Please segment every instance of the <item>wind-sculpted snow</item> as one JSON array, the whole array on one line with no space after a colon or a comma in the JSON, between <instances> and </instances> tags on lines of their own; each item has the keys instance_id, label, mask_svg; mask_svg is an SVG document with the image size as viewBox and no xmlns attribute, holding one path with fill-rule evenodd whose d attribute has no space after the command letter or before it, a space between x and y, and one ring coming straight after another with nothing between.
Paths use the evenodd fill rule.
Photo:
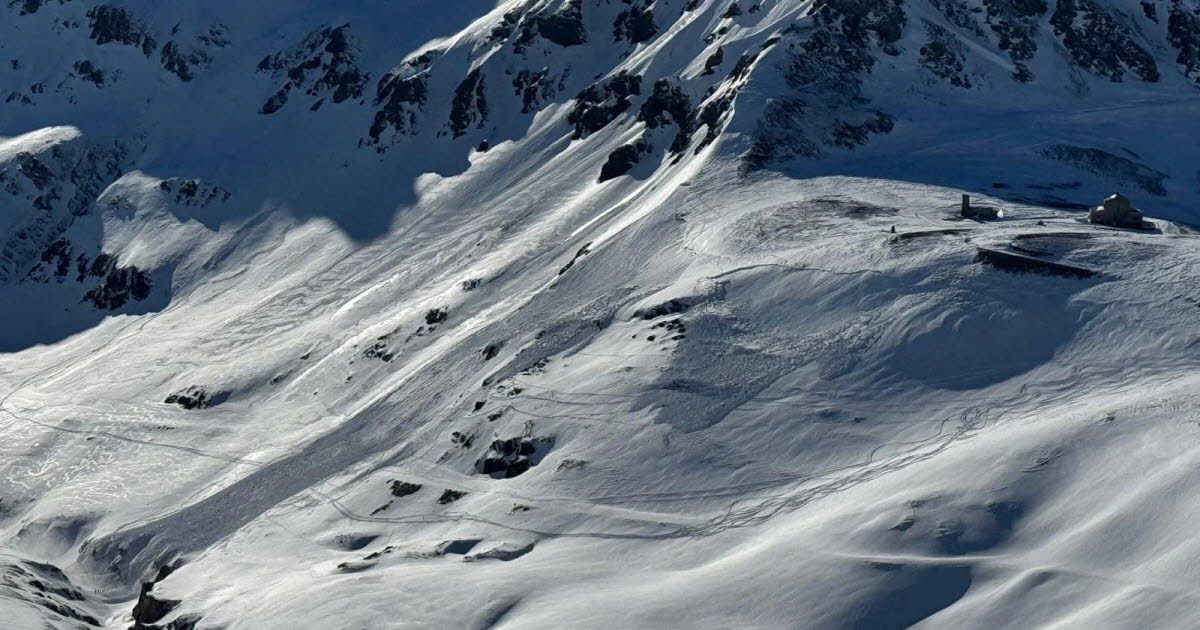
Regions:
<instances>
[{"instance_id":1,"label":"wind-sculpted snow","mask_svg":"<svg viewBox=\"0 0 1200 630\"><path fill-rule=\"evenodd\" d=\"M1191 226L1199 199L1193 2L903 0L514 0L298 2L0 1L0 501L0 619L14 627L262 628L457 627L1191 627L1199 622L1193 576L1196 468L1200 236ZM1088 223L1083 211L1120 189L1154 225L1131 231ZM961 218L962 194L971 194L976 219Z\"/></svg>"}]
</instances>

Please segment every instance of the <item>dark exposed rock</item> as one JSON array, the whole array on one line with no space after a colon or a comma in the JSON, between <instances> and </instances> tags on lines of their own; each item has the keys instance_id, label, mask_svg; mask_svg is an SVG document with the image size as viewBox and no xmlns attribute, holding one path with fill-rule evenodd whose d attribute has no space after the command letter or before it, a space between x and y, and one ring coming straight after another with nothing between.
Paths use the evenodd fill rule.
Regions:
<instances>
[{"instance_id":1,"label":"dark exposed rock","mask_svg":"<svg viewBox=\"0 0 1200 630\"><path fill-rule=\"evenodd\" d=\"M414 494L422 489L422 484L415 484L398 480L390 480L390 492L395 497L400 498Z\"/></svg>"},{"instance_id":2,"label":"dark exposed rock","mask_svg":"<svg viewBox=\"0 0 1200 630\"><path fill-rule=\"evenodd\" d=\"M1153 57L1136 42L1129 27L1117 17L1101 8L1092 0L1058 0L1050 22L1074 63L1080 67L1115 82L1121 81L1127 70L1142 80L1152 82L1159 80L1159 73Z\"/></svg>"},{"instance_id":3,"label":"dark exposed rock","mask_svg":"<svg viewBox=\"0 0 1200 630\"><path fill-rule=\"evenodd\" d=\"M456 501L469 494L465 491L461 491L449 489L446 489L438 499L438 504L445 505Z\"/></svg>"},{"instance_id":4,"label":"dark exposed rock","mask_svg":"<svg viewBox=\"0 0 1200 630\"><path fill-rule=\"evenodd\" d=\"M105 83L105 74L103 70L97 67L90 60L82 60L75 63L73 67L75 73L82 79L91 83L99 87L103 87Z\"/></svg>"},{"instance_id":5,"label":"dark exposed rock","mask_svg":"<svg viewBox=\"0 0 1200 630\"><path fill-rule=\"evenodd\" d=\"M397 134L410 135L416 132L417 120L416 115L424 106L428 97L428 71L439 52L427 52L403 64L383 77L377 86L376 105L382 106L376 113L369 132L370 138L375 142L380 141L382 134L389 129Z\"/></svg>"},{"instance_id":6,"label":"dark exposed rock","mask_svg":"<svg viewBox=\"0 0 1200 630\"><path fill-rule=\"evenodd\" d=\"M31 182L37 190L45 190L49 188L54 176L51 170L41 161L35 156L27 152L23 152L16 155L16 162L18 166L17 172Z\"/></svg>"},{"instance_id":7,"label":"dark exposed rock","mask_svg":"<svg viewBox=\"0 0 1200 630\"><path fill-rule=\"evenodd\" d=\"M656 129L663 126L673 124L677 126L678 131L669 149L672 154L679 154L686 150L691 141L694 125L695 114L691 105L690 99L679 86L666 79L656 81L652 92L640 109L637 120L646 124L649 129Z\"/></svg>"},{"instance_id":8,"label":"dark exposed rock","mask_svg":"<svg viewBox=\"0 0 1200 630\"><path fill-rule=\"evenodd\" d=\"M78 217L88 213L97 195L122 173L124 150L120 145L106 146L79 142L54 146L38 153L21 152L13 156L10 169L0 168L0 192L31 199L30 206L36 211L13 215L6 239L0 243L0 281L42 282L64 278L65 273L53 277L45 264L44 255Z\"/></svg>"},{"instance_id":9,"label":"dark exposed rock","mask_svg":"<svg viewBox=\"0 0 1200 630\"><path fill-rule=\"evenodd\" d=\"M502 17L500 23L493 27L488 36L488 41L493 43L505 41L514 34L521 21L522 15L521 11L517 10L513 10L505 13Z\"/></svg>"},{"instance_id":10,"label":"dark exposed rock","mask_svg":"<svg viewBox=\"0 0 1200 630\"><path fill-rule=\"evenodd\" d=\"M562 275L572 268L577 261L584 256L590 253L590 247L591 243L589 242L582 246L575 254L570 261L569 261L559 270L558 275Z\"/></svg>"},{"instance_id":11,"label":"dark exposed rock","mask_svg":"<svg viewBox=\"0 0 1200 630\"><path fill-rule=\"evenodd\" d=\"M842 37L844 41L855 46L864 48L873 43L878 45L888 54L894 55L899 53L893 46L900 38L907 21L903 8L903 0L821 0L813 9L814 22ZM855 60L859 70L869 69L873 62Z\"/></svg>"},{"instance_id":12,"label":"dark exposed rock","mask_svg":"<svg viewBox=\"0 0 1200 630\"><path fill-rule=\"evenodd\" d=\"M103 310L115 310L121 308L131 299L138 301L144 300L149 296L152 285L150 275L134 266L126 267L117 266L116 259L101 253L92 264L89 275L95 276L102 275L103 279L102 284L88 291L84 299L90 302L95 308Z\"/></svg>"},{"instance_id":13,"label":"dark exposed rock","mask_svg":"<svg viewBox=\"0 0 1200 630\"><path fill-rule=\"evenodd\" d=\"M99 45L114 43L139 47L147 57L157 48L157 44L145 25L128 9L110 5L100 5L89 10L87 16L90 21L90 37Z\"/></svg>"},{"instance_id":14,"label":"dark exposed rock","mask_svg":"<svg viewBox=\"0 0 1200 630\"><path fill-rule=\"evenodd\" d=\"M851 122L844 120L837 120L834 124L827 137L828 144L848 149L852 149L867 143L871 135L889 133L894 127L894 121L890 116L878 109L868 113L858 122Z\"/></svg>"},{"instance_id":15,"label":"dark exposed rock","mask_svg":"<svg viewBox=\"0 0 1200 630\"><path fill-rule=\"evenodd\" d=\"M522 102L521 113L530 113L539 109L543 104L556 96L562 87L559 82L554 81L546 67L534 72L527 70L522 70L517 73L512 82L516 95L520 97Z\"/></svg>"},{"instance_id":16,"label":"dark exposed rock","mask_svg":"<svg viewBox=\"0 0 1200 630\"><path fill-rule=\"evenodd\" d=\"M628 41L633 44L643 43L650 40L657 32L657 28L654 22L652 10L644 8L636 4L618 14L614 22L613 31L615 42Z\"/></svg>"},{"instance_id":17,"label":"dark exposed rock","mask_svg":"<svg viewBox=\"0 0 1200 630\"><path fill-rule=\"evenodd\" d=\"M142 583L138 599L132 612L134 624L130 630L149 630L153 628L157 628L156 623L161 620L181 603L180 601L154 597L151 592L155 585L168 577L176 569L171 565L163 565L159 570L155 578L151 581Z\"/></svg>"},{"instance_id":18,"label":"dark exposed rock","mask_svg":"<svg viewBox=\"0 0 1200 630\"><path fill-rule=\"evenodd\" d=\"M488 117L488 108L484 78L480 69L476 68L469 73L456 89L451 105L449 126L455 138L463 136L472 125L482 128Z\"/></svg>"},{"instance_id":19,"label":"dark exposed rock","mask_svg":"<svg viewBox=\"0 0 1200 630\"><path fill-rule=\"evenodd\" d=\"M505 439L498 439L492 442L486 454L474 463L478 473L495 477L512 478L520 475L537 465L553 446L554 441L553 437L540 437L536 438L525 436Z\"/></svg>"},{"instance_id":20,"label":"dark exposed rock","mask_svg":"<svg viewBox=\"0 0 1200 630\"><path fill-rule=\"evenodd\" d=\"M231 199L232 194L221 186L208 184L195 179L186 179L180 180L175 178L161 181L158 187L165 192L174 194L173 200L177 204L185 206L206 207L216 203L222 203Z\"/></svg>"},{"instance_id":21,"label":"dark exposed rock","mask_svg":"<svg viewBox=\"0 0 1200 630\"><path fill-rule=\"evenodd\" d=\"M630 96L641 94L641 76L623 71L607 79L589 86L577 95L575 105L566 118L575 128L574 139L585 138L608 125L631 107Z\"/></svg>"},{"instance_id":22,"label":"dark exposed rock","mask_svg":"<svg viewBox=\"0 0 1200 630\"><path fill-rule=\"evenodd\" d=\"M216 406L225 401L230 396L226 391L211 395L205 388L198 386L190 386L169 396L163 401L168 404L176 404L188 410L203 409Z\"/></svg>"},{"instance_id":23,"label":"dark exposed rock","mask_svg":"<svg viewBox=\"0 0 1200 630\"><path fill-rule=\"evenodd\" d=\"M202 619L202 617L196 614L189 614L185 615L181 615L167 624L168 625L162 627L162 630L194 630Z\"/></svg>"},{"instance_id":24,"label":"dark exposed rock","mask_svg":"<svg viewBox=\"0 0 1200 630\"><path fill-rule=\"evenodd\" d=\"M661 304L637 310L633 315L634 318L640 318L647 321L668 315L677 314L685 312L692 306L690 300L684 299L671 299Z\"/></svg>"},{"instance_id":25,"label":"dark exposed rock","mask_svg":"<svg viewBox=\"0 0 1200 630\"><path fill-rule=\"evenodd\" d=\"M1182 67L1184 74L1200 86L1200 5L1193 4L1190 8L1183 0L1171 0L1168 14L1167 31L1167 40L1177 52L1176 62Z\"/></svg>"},{"instance_id":26,"label":"dark exposed rock","mask_svg":"<svg viewBox=\"0 0 1200 630\"><path fill-rule=\"evenodd\" d=\"M950 31L929 21L923 21L928 39L920 50L920 63L925 70L957 87L968 88L973 87L970 77L965 70L965 47Z\"/></svg>"},{"instance_id":27,"label":"dark exposed rock","mask_svg":"<svg viewBox=\"0 0 1200 630\"><path fill-rule=\"evenodd\" d=\"M713 74L718 67L724 62L724 52L723 48L719 46L715 52L713 53L706 59L702 76L707 76Z\"/></svg>"},{"instance_id":28,"label":"dark exposed rock","mask_svg":"<svg viewBox=\"0 0 1200 630\"><path fill-rule=\"evenodd\" d=\"M587 41L587 33L583 21L582 8L583 0L566 0L562 7L556 11L541 15L535 20L537 33L547 40L564 47L580 45Z\"/></svg>"},{"instance_id":29,"label":"dark exposed rock","mask_svg":"<svg viewBox=\"0 0 1200 630\"><path fill-rule=\"evenodd\" d=\"M628 173L639 161L647 146L643 141L637 143L624 145L614 150L608 157L601 169L598 182L602 183Z\"/></svg>"},{"instance_id":30,"label":"dark exposed rock","mask_svg":"<svg viewBox=\"0 0 1200 630\"><path fill-rule=\"evenodd\" d=\"M357 67L357 46L349 32L350 26L346 24L338 27L326 26L311 33L298 45L288 50L268 56L259 62L257 70L287 81L260 108L261 113L267 114L274 113L285 105L291 92L299 90L310 96L320 99L326 96L335 104L351 99L360 98L370 77Z\"/></svg>"},{"instance_id":31,"label":"dark exposed rock","mask_svg":"<svg viewBox=\"0 0 1200 630\"><path fill-rule=\"evenodd\" d=\"M891 55L899 54L898 42L907 23L901 0L832 0L813 5L813 21L816 27L786 55L784 77L793 94L770 100L757 127L753 146L743 159L746 169L758 169L771 162L798 157L821 157L827 147L854 148L868 141L873 134L889 133L895 124L885 112L865 107L869 102L862 94L862 75L870 72L876 63L875 50ZM720 122L731 105L728 101L710 101L704 108L721 108L716 111L701 113ZM709 131L701 145L708 143L719 125L709 125Z\"/></svg>"},{"instance_id":32,"label":"dark exposed rock","mask_svg":"<svg viewBox=\"0 0 1200 630\"><path fill-rule=\"evenodd\" d=\"M385 362L390 362L396 354L391 350L390 341L396 331L393 332L380 336L376 340L376 342L366 349L363 353L364 358L377 358Z\"/></svg>"},{"instance_id":33,"label":"dark exposed rock","mask_svg":"<svg viewBox=\"0 0 1200 630\"><path fill-rule=\"evenodd\" d=\"M442 323L448 320L449 316L449 312L444 308L434 308L428 310L425 316L425 321L427 325L434 325Z\"/></svg>"},{"instance_id":34,"label":"dark exposed rock","mask_svg":"<svg viewBox=\"0 0 1200 630\"><path fill-rule=\"evenodd\" d=\"M502 343L489 343L481 352L482 358L487 362L498 355L503 345Z\"/></svg>"},{"instance_id":35,"label":"dark exposed rock","mask_svg":"<svg viewBox=\"0 0 1200 630\"><path fill-rule=\"evenodd\" d=\"M19 15L28 15L37 13L40 8L52 2L62 5L72 0L9 0L8 5L11 8L19 8Z\"/></svg>"},{"instance_id":36,"label":"dark exposed rock","mask_svg":"<svg viewBox=\"0 0 1200 630\"><path fill-rule=\"evenodd\" d=\"M180 80L187 82L194 79L194 68L206 66L211 60L209 56L201 50L184 51L175 41L169 41L163 48L160 55L161 62L164 68L177 76Z\"/></svg>"},{"instance_id":37,"label":"dark exposed rock","mask_svg":"<svg viewBox=\"0 0 1200 630\"><path fill-rule=\"evenodd\" d=\"M974 16L974 12L961 0L929 0L931 4L952 24L982 38L986 35Z\"/></svg>"},{"instance_id":38,"label":"dark exposed rock","mask_svg":"<svg viewBox=\"0 0 1200 630\"><path fill-rule=\"evenodd\" d=\"M986 11L986 20L990 28L998 37L998 48L1007 52L1014 63L1013 78L1023 83L1032 80L1033 76L1024 63L1032 58L1038 49L1035 38L1038 28L1038 17L1045 14L1048 8L1044 0L982 0Z\"/></svg>"},{"instance_id":39,"label":"dark exposed rock","mask_svg":"<svg viewBox=\"0 0 1200 630\"><path fill-rule=\"evenodd\" d=\"M1159 21L1157 7L1153 2L1141 0L1140 5L1146 18L1157 24Z\"/></svg>"},{"instance_id":40,"label":"dark exposed rock","mask_svg":"<svg viewBox=\"0 0 1200 630\"><path fill-rule=\"evenodd\" d=\"M41 264L30 273L35 277L44 269L50 271L54 278L66 279L73 263L77 271L76 282L84 282L89 279L100 278L102 283L86 292L84 299L98 309L105 310L119 309L131 300L142 301L149 296L152 286L150 275L134 267L119 267L115 257L102 252L90 260L84 253L74 257L71 242L60 238L45 249L40 256Z\"/></svg>"}]
</instances>

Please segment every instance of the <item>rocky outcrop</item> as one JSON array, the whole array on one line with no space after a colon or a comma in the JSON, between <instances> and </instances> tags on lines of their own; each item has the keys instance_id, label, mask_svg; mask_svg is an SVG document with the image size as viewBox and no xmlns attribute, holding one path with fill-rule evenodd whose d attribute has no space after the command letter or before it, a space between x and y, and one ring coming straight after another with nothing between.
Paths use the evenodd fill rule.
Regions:
<instances>
[{"instance_id":1,"label":"rocky outcrop","mask_svg":"<svg viewBox=\"0 0 1200 630\"><path fill-rule=\"evenodd\" d=\"M169 565L164 565L159 570L152 581L142 583L138 599L132 612L133 624L130 630L152 630L161 627L156 624L183 602L158 597L152 594L153 587L173 573L176 567Z\"/></svg>"},{"instance_id":2,"label":"rocky outcrop","mask_svg":"<svg viewBox=\"0 0 1200 630\"><path fill-rule=\"evenodd\" d=\"M192 81L199 72L209 67L212 61L212 49L221 49L230 45L225 25L215 24L192 38L181 38L168 41L161 50L160 61L163 67L184 82Z\"/></svg>"},{"instance_id":3,"label":"rocky outcrop","mask_svg":"<svg viewBox=\"0 0 1200 630\"><path fill-rule=\"evenodd\" d=\"M567 118L568 122L574 126L574 138L578 139L585 138L610 124L631 107L631 97L641 94L642 76L622 71L609 78L588 86L576 96L575 103Z\"/></svg>"},{"instance_id":4,"label":"rocky outcrop","mask_svg":"<svg viewBox=\"0 0 1200 630\"><path fill-rule=\"evenodd\" d=\"M105 74L103 70L96 66L90 60L80 60L74 64L73 69L74 73L81 79L93 84L98 87L103 87L105 84Z\"/></svg>"},{"instance_id":5,"label":"rocky outcrop","mask_svg":"<svg viewBox=\"0 0 1200 630\"><path fill-rule=\"evenodd\" d=\"M500 478L513 478L526 472L532 467L537 465L553 446L554 437L535 437L527 436L496 440L491 443L487 452L474 464L478 473Z\"/></svg>"},{"instance_id":6,"label":"rocky outcrop","mask_svg":"<svg viewBox=\"0 0 1200 630\"><path fill-rule=\"evenodd\" d=\"M640 160L642 155L649 150L649 145L640 141L635 143L621 146L613 151L602 166L597 183L602 183L628 173Z\"/></svg>"},{"instance_id":7,"label":"rocky outcrop","mask_svg":"<svg viewBox=\"0 0 1200 630\"><path fill-rule=\"evenodd\" d=\"M424 106L428 98L428 74L434 61L441 53L437 51L429 51L407 61L383 77L378 84L375 104L380 107L375 114L369 133L369 143L379 145L387 131L399 136L415 134L417 129L417 114Z\"/></svg>"},{"instance_id":8,"label":"rocky outcrop","mask_svg":"<svg viewBox=\"0 0 1200 630\"><path fill-rule=\"evenodd\" d=\"M1038 18L1047 12L1048 6L1044 0L983 0L985 11L985 19L989 27L998 36L998 45L1001 50L1007 52L1014 65L1013 78L1020 82L1027 82L1035 78L1025 63L1033 58L1037 50L1036 36L1039 27Z\"/></svg>"},{"instance_id":9,"label":"rocky outcrop","mask_svg":"<svg viewBox=\"0 0 1200 630\"><path fill-rule=\"evenodd\" d=\"M893 119L881 110L872 107L861 91L863 77L875 67L877 53L900 55L898 43L907 23L901 0L837 0L814 5L811 16L815 28L803 36L789 32L789 49L781 69L791 93L767 103L758 126L754 144L744 157L745 168L758 169L771 162L799 157L819 158L831 147L851 149L868 142L871 136L891 132ZM709 125L710 134L718 127Z\"/></svg>"},{"instance_id":10,"label":"rocky outcrop","mask_svg":"<svg viewBox=\"0 0 1200 630\"><path fill-rule=\"evenodd\" d=\"M150 275L134 266L122 267L117 264L116 258L103 252L90 259L86 253L75 253L75 248L69 240L61 239L51 244L42 254L40 262L31 269L25 279L36 281L65 281L73 279L77 283L99 282L86 292L83 300L99 310L118 310L131 301L141 301L149 297L152 286Z\"/></svg>"},{"instance_id":11,"label":"rocky outcrop","mask_svg":"<svg viewBox=\"0 0 1200 630\"><path fill-rule=\"evenodd\" d=\"M657 34L658 30L654 22L653 10L634 3L634 5L618 14L613 26L613 35L616 42L627 41L632 44L640 44L648 41Z\"/></svg>"},{"instance_id":12,"label":"rocky outcrop","mask_svg":"<svg viewBox=\"0 0 1200 630\"><path fill-rule=\"evenodd\" d=\"M688 95L677 85L667 79L661 79L655 82L653 90L639 110L637 120L644 123L650 131L666 126L673 125L678 129L669 149L672 154L680 154L688 149L695 127L695 113Z\"/></svg>"},{"instance_id":13,"label":"rocky outcrop","mask_svg":"<svg viewBox=\"0 0 1200 630\"><path fill-rule=\"evenodd\" d=\"M15 9L23 16L37 13L42 7L48 4L55 3L61 5L69 2L72 0L8 0L8 7Z\"/></svg>"},{"instance_id":14,"label":"rocky outcrop","mask_svg":"<svg viewBox=\"0 0 1200 630\"><path fill-rule=\"evenodd\" d=\"M951 24L981 38L987 37L975 16L975 11L961 0L929 0L930 4Z\"/></svg>"},{"instance_id":15,"label":"rocky outcrop","mask_svg":"<svg viewBox=\"0 0 1200 630\"><path fill-rule=\"evenodd\" d=\"M966 70L966 58L965 47L950 31L929 21L923 21L927 36L927 42L920 47L919 56L921 66L932 75L957 87L966 88L972 87L971 77Z\"/></svg>"},{"instance_id":16,"label":"rocky outcrop","mask_svg":"<svg viewBox=\"0 0 1200 630\"><path fill-rule=\"evenodd\" d=\"M1177 52L1176 61L1186 76L1200 86L1200 5L1186 0L1171 0L1167 19L1167 40Z\"/></svg>"},{"instance_id":17,"label":"rocky outcrop","mask_svg":"<svg viewBox=\"0 0 1200 630\"><path fill-rule=\"evenodd\" d=\"M468 494L466 491L462 491L450 489L445 489L439 498L437 502L442 505L447 505L460 499Z\"/></svg>"},{"instance_id":18,"label":"rocky outcrop","mask_svg":"<svg viewBox=\"0 0 1200 630\"><path fill-rule=\"evenodd\" d=\"M708 76L714 74L716 69L724 62L724 48L719 46L706 60L701 76Z\"/></svg>"},{"instance_id":19,"label":"rocky outcrop","mask_svg":"<svg viewBox=\"0 0 1200 630\"><path fill-rule=\"evenodd\" d=\"M549 68L542 68L536 71L524 69L517 72L512 82L515 93L521 100L522 105L521 113L526 114L539 110L546 103L555 97L562 89L562 79L556 81L551 75Z\"/></svg>"},{"instance_id":20,"label":"rocky outcrop","mask_svg":"<svg viewBox=\"0 0 1200 630\"><path fill-rule=\"evenodd\" d=\"M189 386L183 390L168 395L163 402L167 404L175 404L187 410L204 409L218 405L225 401L229 396L228 392L219 392L212 395L205 387L197 386Z\"/></svg>"},{"instance_id":21,"label":"rocky outcrop","mask_svg":"<svg viewBox=\"0 0 1200 630\"><path fill-rule=\"evenodd\" d=\"M527 22L530 28L535 28L538 35L560 46L566 47L581 45L587 41L587 32L583 22L583 0L565 0L559 9L546 12Z\"/></svg>"},{"instance_id":22,"label":"rocky outcrop","mask_svg":"<svg viewBox=\"0 0 1200 630\"><path fill-rule=\"evenodd\" d=\"M286 81L259 109L262 114L272 114L283 108L292 94L299 91L318 100L311 102L310 109L317 109L326 97L336 104L347 100L360 98L370 77L357 66L358 47L349 33L350 26L346 24L338 27L326 26L311 33L299 44L288 50L265 57L258 63L258 71Z\"/></svg>"},{"instance_id":23,"label":"rocky outcrop","mask_svg":"<svg viewBox=\"0 0 1200 630\"><path fill-rule=\"evenodd\" d=\"M47 251L79 217L90 213L97 195L121 174L126 156L126 150L120 145L93 145L79 138L53 144L41 152L20 152L9 162L0 164L0 195L8 195L26 211L10 218L10 229L0 249L0 282L30 279L30 269L37 265ZM32 279L49 279L34 273Z\"/></svg>"},{"instance_id":24,"label":"rocky outcrop","mask_svg":"<svg viewBox=\"0 0 1200 630\"><path fill-rule=\"evenodd\" d=\"M391 495L398 498L405 497L414 494L422 489L422 485L407 482L399 480L392 480L389 482Z\"/></svg>"},{"instance_id":25,"label":"rocky outcrop","mask_svg":"<svg viewBox=\"0 0 1200 630\"><path fill-rule=\"evenodd\" d=\"M23 602L49 613L45 622L45 627L78 628L98 628L103 627L86 593L71 581L69 577L57 567L46 563L7 558L0 562L0 597L15 602ZM8 626L3 621L0 625Z\"/></svg>"},{"instance_id":26,"label":"rocky outcrop","mask_svg":"<svg viewBox=\"0 0 1200 630\"><path fill-rule=\"evenodd\" d=\"M157 47L157 42L143 22L129 9L111 5L99 5L88 11L90 38L100 45L114 43L137 47L148 57Z\"/></svg>"},{"instance_id":27,"label":"rocky outcrop","mask_svg":"<svg viewBox=\"0 0 1200 630\"><path fill-rule=\"evenodd\" d=\"M1160 77L1154 58L1135 40L1130 28L1121 18L1103 9L1092 0L1058 0L1050 21L1055 35L1059 37L1074 64L1090 72L1114 82L1121 81L1128 72L1144 81L1157 82Z\"/></svg>"},{"instance_id":28,"label":"rocky outcrop","mask_svg":"<svg viewBox=\"0 0 1200 630\"><path fill-rule=\"evenodd\" d=\"M187 207L197 207L202 208L229 201L233 195L221 186L206 183L195 179L185 179L173 178L159 183L159 189L172 196L173 202L177 205Z\"/></svg>"},{"instance_id":29,"label":"rocky outcrop","mask_svg":"<svg viewBox=\"0 0 1200 630\"><path fill-rule=\"evenodd\" d=\"M114 257L101 253L92 262L87 275L102 278L101 283L88 291L85 295L84 300L91 303L94 308L101 310L118 310L131 301L141 301L149 297L152 285L150 275L134 266L120 267Z\"/></svg>"},{"instance_id":30,"label":"rocky outcrop","mask_svg":"<svg viewBox=\"0 0 1200 630\"><path fill-rule=\"evenodd\" d=\"M454 138L464 136L471 127L482 128L488 117L488 107L484 77L480 69L476 68L469 73L456 89L451 105L449 125Z\"/></svg>"}]
</instances>

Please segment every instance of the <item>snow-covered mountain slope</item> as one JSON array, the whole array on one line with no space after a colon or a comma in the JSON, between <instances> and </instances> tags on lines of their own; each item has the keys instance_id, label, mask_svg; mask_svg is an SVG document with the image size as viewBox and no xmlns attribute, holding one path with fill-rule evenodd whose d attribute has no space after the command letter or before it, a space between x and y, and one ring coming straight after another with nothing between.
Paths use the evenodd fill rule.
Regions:
<instances>
[{"instance_id":1,"label":"snow-covered mountain slope","mask_svg":"<svg viewBox=\"0 0 1200 630\"><path fill-rule=\"evenodd\" d=\"M1194 522L1200 323L1198 214L1200 14L1194 1L892 0L546 0L201 2L0 0L0 544L0 618L15 627L309 628L448 627L1193 627L1198 621ZM1087 224L1079 210L1118 188L1133 197L1158 228L1134 233ZM1004 211L999 222L956 221L962 193Z\"/></svg>"}]
</instances>

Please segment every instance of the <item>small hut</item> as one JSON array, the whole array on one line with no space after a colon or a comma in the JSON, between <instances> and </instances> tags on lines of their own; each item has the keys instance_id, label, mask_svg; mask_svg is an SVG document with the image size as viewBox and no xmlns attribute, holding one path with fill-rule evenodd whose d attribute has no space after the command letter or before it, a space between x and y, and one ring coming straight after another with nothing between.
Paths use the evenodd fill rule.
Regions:
<instances>
[{"instance_id":1,"label":"small hut","mask_svg":"<svg viewBox=\"0 0 1200 630\"><path fill-rule=\"evenodd\" d=\"M1140 210L1133 208L1129 199L1119 194L1113 194L1104 200L1102 204L1092 209L1089 214L1089 221L1093 223L1123 228L1139 229L1143 228L1144 216Z\"/></svg>"}]
</instances>

